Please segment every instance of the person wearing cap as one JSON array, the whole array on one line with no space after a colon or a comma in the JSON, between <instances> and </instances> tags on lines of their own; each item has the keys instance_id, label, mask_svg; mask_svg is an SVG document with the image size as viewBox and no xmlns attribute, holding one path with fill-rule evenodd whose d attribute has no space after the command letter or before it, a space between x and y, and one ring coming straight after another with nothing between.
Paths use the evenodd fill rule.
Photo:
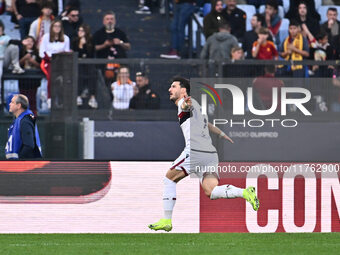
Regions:
<instances>
[{"instance_id":1,"label":"person wearing cap","mask_svg":"<svg viewBox=\"0 0 340 255\"><path fill-rule=\"evenodd\" d=\"M136 81L137 89L135 94L131 100L130 99L130 104L129 108L132 109L159 109L160 107L160 99L158 95L150 88L149 80L145 73L141 72L137 72L136 75Z\"/></svg>"}]
</instances>

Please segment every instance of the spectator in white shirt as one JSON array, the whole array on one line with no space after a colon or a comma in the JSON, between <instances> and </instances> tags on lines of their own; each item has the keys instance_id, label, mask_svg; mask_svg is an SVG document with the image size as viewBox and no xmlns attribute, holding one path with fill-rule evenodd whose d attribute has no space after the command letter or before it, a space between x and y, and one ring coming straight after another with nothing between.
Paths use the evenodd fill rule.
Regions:
<instances>
[{"instance_id":1,"label":"spectator in white shirt","mask_svg":"<svg viewBox=\"0 0 340 255\"><path fill-rule=\"evenodd\" d=\"M45 34L42 39L39 50L39 55L42 59L41 66L42 71L44 72L48 81L48 98L51 99L50 72L50 58L53 54L70 51L70 40L68 36L64 34L61 20L56 20L51 23L51 25L49 33ZM50 100L48 100L49 109L50 107Z\"/></svg>"},{"instance_id":2,"label":"spectator in white shirt","mask_svg":"<svg viewBox=\"0 0 340 255\"><path fill-rule=\"evenodd\" d=\"M129 109L129 107L130 101L134 94L134 87L136 86L135 82L131 81L130 78L129 73L129 69L126 67L120 67L118 71L117 81L113 83L112 82L111 88L113 96L113 108L119 110Z\"/></svg>"},{"instance_id":3,"label":"spectator in white shirt","mask_svg":"<svg viewBox=\"0 0 340 255\"><path fill-rule=\"evenodd\" d=\"M64 33L61 20L56 20L51 23L50 32L44 35L41 42L39 50L39 56L44 59L44 54L46 51L46 53L50 58L53 54L57 53L70 51L70 40L68 36L63 34Z\"/></svg>"}]
</instances>

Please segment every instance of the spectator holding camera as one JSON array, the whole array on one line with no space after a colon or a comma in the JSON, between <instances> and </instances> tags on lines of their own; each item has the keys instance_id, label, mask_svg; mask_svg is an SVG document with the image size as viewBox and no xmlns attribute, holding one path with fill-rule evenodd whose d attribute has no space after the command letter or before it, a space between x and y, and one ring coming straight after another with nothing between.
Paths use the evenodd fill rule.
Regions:
<instances>
[{"instance_id":1,"label":"spectator holding camera","mask_svg":"<svg viewBox=\"0 0 340 255\"><path fill-rule=\"evenodd\" d=\"M111 59L120 58L126 58L127 56L126 51L130 50L131 46L128 39L126 35L123 31L116 27L116 21L115 14L111 11L109 11L104 14L103 19L103 27L96 32L93 36L94 43L95 47L96 55L97 58L107 58Z\"/></svg>"}]
</instances>

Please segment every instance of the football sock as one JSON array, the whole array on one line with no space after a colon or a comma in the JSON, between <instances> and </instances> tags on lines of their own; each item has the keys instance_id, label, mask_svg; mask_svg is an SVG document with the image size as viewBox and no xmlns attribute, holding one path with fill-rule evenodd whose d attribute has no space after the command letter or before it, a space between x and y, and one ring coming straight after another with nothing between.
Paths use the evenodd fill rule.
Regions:
<instances>
[{"instance_id":1,"label":"football sock","mask_svg":"<svg viewBox=\"0 0 340 255\"><path fill-rule=\"evenodd\" d=\"M213 190L211 194L210 199L215 200L215 199L224 198L228 199L229 198L234 198L243 197L243 189L236 187L232 185L222 185L220 186L216 186Z\"/></svg>"},{"instance_id":2,"label":"football sock","mask_svg":"<svg viewBox=\"0 0 340 255\"><path fill-rule=\"evenodd\" d=\"M173 208L174 208L176 201L176 183L166 177L165 177L163 181L164 185L163 202L164 214L164 218L167 219L171 219L172 217Z\"/></svg>"}]
</instances>

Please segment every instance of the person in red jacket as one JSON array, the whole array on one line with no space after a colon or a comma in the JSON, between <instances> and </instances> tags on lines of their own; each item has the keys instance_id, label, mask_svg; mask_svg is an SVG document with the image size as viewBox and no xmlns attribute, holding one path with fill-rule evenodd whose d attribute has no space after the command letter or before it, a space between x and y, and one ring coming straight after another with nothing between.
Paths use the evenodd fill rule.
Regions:
<instances>
[{"instance_id":1,"label":"person in red jacket","mask_svg":"<svg viewBox=\"0 0 340 255\"><path fill-rule=\"evenodd\" d=\"M280 89L285 86L284 85L283 81L276 78L275 77L275 66L271 65L267 65L264 69L266 73L262 76L255 78L253 82L253 87L258 94L262 101L264 107L267 109L271 108L272 104L273 92L272 93L273 88L277 88L278 92L278 100L277 102L281 102ZM280 103L278 103L277 108L275 109L280 110Z\"/></svg>"},{"instance_id":2,"label":"person in red jacket","mask_svg":"<svg viewBox=\"0 0 340 255\"><path fill-rule=\"evenodd\" d=\"M258 40L253 43L252 54L253 58L255 59L270 60L274 59L278 60L278 52L273 42L268 40L269 32L267 28L263 27L259 29L258 36Z\"/></svg>"}]
</instances>

